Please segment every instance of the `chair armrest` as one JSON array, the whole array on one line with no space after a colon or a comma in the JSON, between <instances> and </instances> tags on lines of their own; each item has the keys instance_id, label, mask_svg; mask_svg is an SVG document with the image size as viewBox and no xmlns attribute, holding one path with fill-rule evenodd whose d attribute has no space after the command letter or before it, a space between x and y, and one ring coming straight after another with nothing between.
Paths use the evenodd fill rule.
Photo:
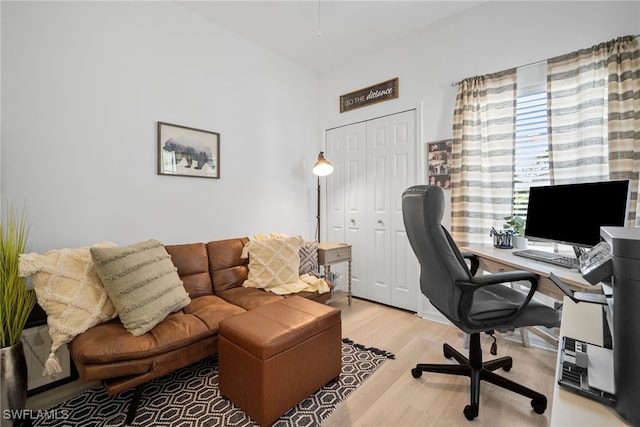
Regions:
<instances>
[{"instance_id":1,"label":"chair armrest","mask_svg":"<svg viewBox=\"0 0 640 427\"><path fill-rule=\"evenodd\" d=\"M516 270L472 277L470 281L456 281L456 285L460 287L462 292L459 308L459 315L468 324L473 327L490 327L503 325L512 321L519 317L522 312L532 299L537 289L538 283L538 277L532 272ZM529 291L523 301L512 315L495 319L484 320L480 322L475 321L467 316L473 300L473 293L478 290L491 285L502 284L517 281L528 281L530 285Z\"/></svg>"},{"instance_id":2,"label":"chair armrest","mask_svg":"<svg viewBox=\"0 0 640 427\"><path fill-rule=\"evenodd\" d=\"M478 270L479 266L479 261L478 257L474 254L470 253L461 253L462 257L466 260L470 260L470 271L472 276L475 276Z\"/></svg>"},{"instance_id":3,"label":"chair armrest","mask_svg":"<svg viewBox=\"0 0 640 427\"><path fill-rule=\"evenodd\" d=\"M532 272L521 270L514 270L512 271L507 271L489 274L473 277L470 283L473 285L487 286L487 285L511 282L516 281L528 281L532 283L532 287L537 288L537 284L538 280L536 275Z\"/></svg>"}]
</instances>

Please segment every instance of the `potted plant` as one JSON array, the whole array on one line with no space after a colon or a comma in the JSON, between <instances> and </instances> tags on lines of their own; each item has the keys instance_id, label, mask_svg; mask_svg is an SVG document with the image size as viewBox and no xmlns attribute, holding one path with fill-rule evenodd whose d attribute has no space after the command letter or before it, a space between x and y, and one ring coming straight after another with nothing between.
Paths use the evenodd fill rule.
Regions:
<instances>
[{"instance_id":1,"label":"potted plant","mask_svg":"<svg viewBox=\"0 0 640 427\"><path fill-rule=\"evenodd\" d=\"M25 250L27 234L26 222L24 213L19 214L12 207L0 220L0 349L2 360L2 370L0 374L0 380L2 384L0 406L5 410L19 410L24 409L26 401L27 385L27 366L21 336L24 327L36 300L35 292L26 287L26 277L20 277L18 271L19 257ZM8 421L4 415L0 419L3 424Z\"/></svg>"},{"instance_id":2,"label":"potted plant","mask_svg":"<svg viewBox=\"0 0 640 427\"><path fill-rule=\"evenodd\" d=\"M506 230L511 230L513 233L513 248L523 249L528 245L524 236L524 232L525 222L523 218L517 215L512 215L504 217L505 222L502 227Z\"/></svg>"}]
</instances>

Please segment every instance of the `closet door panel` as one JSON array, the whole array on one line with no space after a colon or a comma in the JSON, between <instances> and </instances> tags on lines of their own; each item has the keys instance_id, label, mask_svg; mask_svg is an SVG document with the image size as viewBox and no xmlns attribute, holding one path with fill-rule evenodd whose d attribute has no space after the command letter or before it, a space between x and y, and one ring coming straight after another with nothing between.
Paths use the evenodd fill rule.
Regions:
<instances>
[{"instance_id":1,"label":"closet door panel","mask_svg":"<svg viewBox=\"0 0 640 427\"><path fill-rule=\"evenodd\" d=\"M401 204L401 193L416 182L417 152L415 121L415 111L412 110L327 131L327 157L335 166L334 174L330 176L330 184L328 206L327 225L328 240L352 244L353 267L352 272L353 295L410 310L417 311L418 299L418 269L416 260L405 233ZM336 265L335 270L341 272L340 265Z\"/></svg>"},{"instance_id":2,"label":"closet door panel","mask_svg":"<svg viewBox=\"0 0 640 427\"><path fill-rule=\"evenodd\" d=\"M390 169L389 146L391 139L391 131L388 117L367 121L367 170L368 220L367 234L370 244L371 252L369 260L369 281L371 285L371 299L386 304L391 304L390 283L390 276L391 254L389 229L390 211Z\"/></svg>"},{"instance_id":3,"label":"closet door panel","mask_svg":"<svg viewBox=\"0 0 640 427\"><path fill-rule=\"evenodd\" d=\"M345 228L344 224L345 208L344 183L346 182L345 169L345 129L342 127L329 130L326 133L327 157L335 167L333 173L327 176L325 180L326 184L325 186L326 190L323 199L326 203L325 215L326 219L322 225L322 229L327 231L326 237L326 241L333 242L341 242L345 241ZM321 241L324 240L325 236L320 236ZM321 176L320 183L323 179Z\"/></svg>"},{"instance_id":4,"label":"closet door panel","mask_svg":"<svg viewBox=\"0 0 640 427\"><path fill-rule=\"evenodd\" d=\"M346 232L345 238L347 243L352 244L352 289L353 295L365 298L370 298L366 285L368 273L367 268L367 254L365 230L366 204L366 123L357 123L345 127L345 171L346 179L344 183L345 193L345 209L344 224Z\"/></svg>"},{"instance_id":5,"label":"closet door panel","mask_svg":"<svg viewBox=\"0 0 640 427\"><path fill-rule=\"evenodd\" d=\"M401 196L405 189L416 183L416 172L417 164L415 126L415 111L410 111L390 116L391 140L389 146L391 161L391 176L389 181L391 186L390 219L390 232L393 236L390 240L391 245L392 261L390 265L391 287L391 305L413 311L417 311L419 290L418 281L418 264L407 238L402 213L402 200Z\"/></svg>"}]
</instances>

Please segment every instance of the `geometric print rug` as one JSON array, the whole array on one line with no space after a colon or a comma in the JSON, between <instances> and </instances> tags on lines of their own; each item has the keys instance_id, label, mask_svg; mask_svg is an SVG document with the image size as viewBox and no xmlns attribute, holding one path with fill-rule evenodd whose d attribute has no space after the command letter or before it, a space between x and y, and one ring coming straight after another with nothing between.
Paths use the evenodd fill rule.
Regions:
<instances>
[{"instance_id":1,"label":"geometric print rug","mask_svg":"<svg viewBox=\"0 0 640 427\"><path fill-rule=\"evenodd\" d=\"M218 389L218 358L214 355L160 378L155 379L147 384L141 397L133 426L196 426L255 427L256 423L229 400L222 397ZM273 427L305 427L320 426L333 412L338 404L346 398L387 360L395 358L393 354L376 348L363 346L345 338L342 342L342 370L339 380L331 382L295 406L274 423ZM46 411L55 415L52 419L37 417L33 422L33 426L77 426L100 427L123 426L133 389L110 397L102 388L88 390Z\"/></svg>"}]
</instances>

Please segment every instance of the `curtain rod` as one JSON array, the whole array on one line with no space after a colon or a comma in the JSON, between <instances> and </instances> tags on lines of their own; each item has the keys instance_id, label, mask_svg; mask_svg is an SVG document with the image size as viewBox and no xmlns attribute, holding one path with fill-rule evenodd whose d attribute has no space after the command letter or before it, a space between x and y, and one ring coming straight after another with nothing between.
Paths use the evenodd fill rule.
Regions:
<instances>
[{"instance_id":1,"label":"curtain rod","mask_svg":"<svg viewBox=\"0 0 640 427\"><path fill-rule=\"evenodd\" d=\"M516 68L516 69L525 67L538 64L543 62L547 62L548 60L549 59L545 59L543 60L539 60L522 65L511 68ZM453 82L450 84L452 88L453 87L459 86L459 85L462 81L467 79L471 77L468 77L456 82ZM505 69L507 70L499 71L498 73L505 71L510 69ZM493 73L487 73L490 74L496 74L495 72Z\"/></svg>"},{"instance_id":2,"label":"curtain rod","mask_svg":"<svg viewBox=\"0 0 640 427\"><path fill-rule=\"evenodd\" d=\"M542 62L546 62L557 57L553 57L547 59L531 62L527 64L515 67L516 68L526 67L529 66L537 64ZM617 40L622 39L628 37L633 37L638 38L640 43L640 34L631 34L633 35L622 36L615 39L613 40ZM459 85L461 81L465 80L466 79L470 77L461 80L457 82L452 82L450 86L455 87ZM491 74L495 74L493 73L488 73ZM596 46L598 45L593 45Z\"/></svg>"}]
</instances>

